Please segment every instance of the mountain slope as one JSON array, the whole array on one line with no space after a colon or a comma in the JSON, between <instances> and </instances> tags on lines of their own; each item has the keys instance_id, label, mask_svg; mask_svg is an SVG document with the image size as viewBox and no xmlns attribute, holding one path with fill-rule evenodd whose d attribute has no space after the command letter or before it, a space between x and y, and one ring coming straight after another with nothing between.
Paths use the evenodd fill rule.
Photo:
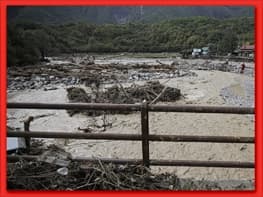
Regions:
<instances>
[{"instance_id":1,"label":"mountain slope","mask_svg":"<svg viewBox=\"0 0 263 197\"><path fill-rule=\"evenodd\" d=\"M244 16L254 16L254 11L253 7L213 6L215 7L207 6L188 6L190 7L182 6L94 6L60 7L62 6L52 7L44 6L40 7L34 6L20 7L10 6L8 9L8 19L11 21L15 21L24 20L42 23L54 24L58 24L72 22L85 22L98 24L113 23L124 23L137 21L152 22L157 22L162 20L178 18L179 17L204 16L212 17L221 19L226 18Z\"/></svg>"}]
</instances>

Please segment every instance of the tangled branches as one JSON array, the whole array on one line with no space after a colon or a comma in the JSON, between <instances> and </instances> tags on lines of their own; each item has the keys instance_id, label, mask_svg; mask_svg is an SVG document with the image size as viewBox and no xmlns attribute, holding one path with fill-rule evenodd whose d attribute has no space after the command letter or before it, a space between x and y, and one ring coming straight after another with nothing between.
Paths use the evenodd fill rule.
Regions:
<instances>
[{"instance_id":1,"label":"tangled branches","mask_svg":"<svg viewBox=\"0 0 263 197\"><path fill-rule=\"evenodd\" d=\"M178 179L175 175L166 174L154 175L145 167L138 165L122 165L104 164L100 161L96 164L82 164L78 162L72 162L68 167L68 171L67 175L58 174L57 165L36 161L28 162L21 160L18 162L8 164L8 189L35 190L166 190L177 189L179 188Z\"/></svg>"},{"instance_id":2,"label":"tangled branches","mask_svg":"<svg viewBox=\"0 0 263 197\"><path fill-rule=\"evenodd\" d=\"M159 81L149 81L143 85L138 85L134 84L129 87L124 87L119 82L113 86L108 88L104 91L99 91L99 89L94 90L92 94L87 94L82 88L74 87L67 88L67 95L70 102L93 103L104 103L125 104L129 104L140 103L144 100L146 100L152 104L156 103L157 101L168 102L174 102L180 99L181 93L179 89L162 85ZM90 110L83 113L89 116L94 115L100 115L103 113L94 110ZM71 116L81 111L77 110L68 110L68 112ZM111 114L118 113L127 114L127 111L112 111Z\"/></svg>"}]
</instances>

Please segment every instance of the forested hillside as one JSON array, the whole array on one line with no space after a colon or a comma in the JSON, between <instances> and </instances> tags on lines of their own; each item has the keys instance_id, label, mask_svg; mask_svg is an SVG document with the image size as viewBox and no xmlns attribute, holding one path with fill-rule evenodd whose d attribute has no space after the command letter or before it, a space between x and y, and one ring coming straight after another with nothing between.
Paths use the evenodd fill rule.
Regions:
<instances>
[{"instance_id":1,"label":"forested hillside","mask_svg":"<svg viewBox=\"0 0 263 197\"><path fill-rule=\"evenodd\" d=\"M156 23L138 23L116 24L102 24L102 25L82 23L71 23L56 25L39 24L28 22L8 22L8 66L33 64L44 58L44 56L50 56L57 55L61 53L96 52L180 52L197 47L210 46L210 48L220 54L226 54L233 51L239 44L246 43L254 44L254 17L249 17L233 18L224 20L205 17L192 17L188 18L180 18L173 20L168 20Z\"/></svg>"}]
</instances>

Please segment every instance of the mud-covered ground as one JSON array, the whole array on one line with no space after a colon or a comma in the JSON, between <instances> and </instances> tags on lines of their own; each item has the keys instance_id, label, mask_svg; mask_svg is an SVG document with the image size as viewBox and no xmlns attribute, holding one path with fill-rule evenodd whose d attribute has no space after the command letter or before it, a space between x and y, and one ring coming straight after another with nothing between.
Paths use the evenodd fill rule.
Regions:
<instances>
[{"instance_id":1,"label":"mud-covered ground","mask_svg":"<svg viewBox=\"0 0 263 197\"><path fill-rule=\"evenodd\" d=\"M180 100L170 104L184 104L234 106L254 106L254 63L246 63L245 74L239 74L240 62L229 62L226 66L225 61L213 60L185 60L178 58L147 58L101 57L95 59L96 66L81 64L80 61L64 58L48 63L49 65L40 72L39 69L20 72L17 68L9 70L8 89L8 102L36 102L61 103L68 102L66 88L74 86L83 88L88 92L92 91L87 82L93 83L93 75L103 80L99 88L104 89L117 82L110 78L113 74L118 77L118 82L125 87L133 84L143 84L149 80L159 80L162 84L181 89L182 96ZM254 115L176 113L154 113L149 114L150 122L150 133L155 134L233 136L254 136ZM90 117L79 114L70 117L68 113L64 110L27 110L9 109L7 117L8 126L23 130L23 120L30 116L48 115L31 122L31 131L54 131L83 132L81 128L91 127L98 128L96 132L131 134L140 134L140 114L136 113L125 115L106 115L106 120L109 124L105 131L99 129L105 120L104 116ZM250 144L193 143L153 142L150 145L150 158L155 159L205 160L216 161L254 161L254 145ZM141 142L120 142L105 140L98 141L94 140L50 140L45 140L46 144L54 143L69 152L74 156L122 158L141 158ZM254 169L241 169L186 167L151 167L153 173L169 172L174 173L180 178L186 179L218 181L229 180L254 181ZM85 80L83 75L92 76ZM61 69L66 67L70 63L69 69ZM77 70L73 67L76 63ZM250 184L249 189L254 189ZM19 76L19 72L25 77ZM29 82L35 83L30 85Z\"/></svg>"}]
</instances>

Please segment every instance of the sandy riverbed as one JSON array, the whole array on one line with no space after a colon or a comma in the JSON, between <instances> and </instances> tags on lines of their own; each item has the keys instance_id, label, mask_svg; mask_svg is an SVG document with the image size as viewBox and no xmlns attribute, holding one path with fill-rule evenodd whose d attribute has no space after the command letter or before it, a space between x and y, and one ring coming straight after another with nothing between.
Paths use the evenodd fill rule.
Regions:
<instances>
[{"instance_id":1,"label":"sandy riverbed","mask_svg":"<svg viewBox=\"0 0 263 197\"><path fill-rule=\"evenodd\" d=\"M254 115L248 115L205 114L186 113L150 113L150 134L199 135L236 136L254 136ZM249 76L232 73L217 71L194 71L198 77L189 77L175 78L168 80L160 80L170 86L180 88L184 98L175 104L223 105L231 105L234 104L225 100L221 97L222 89L226 88L234 95L245 100L248 95L246 85L248 80L253 85L254 78ZM152 142L150 145L150 157L154 159L208 160L213 161L254 161L254 145L250 144L189 143L159 142ZM24 123L20 122L31 115L51 114L49 116L40 118L32 122L31 130L42 131L67 131L82 132L77 129L82 128L95 123L98 124L102 121L102 117L90 118L81 115L77 115L70 117L65 110L56 111L50 110L26 110L8 109L8 125L17 128L22 128ZM46 143L54 143L65 148L65 150L70 152L73 156L125 158L141 158L141 142L123 142L78 140L55 140L49 139ZM188 167L151 167L155 173L167 171L174 172L181 178L190 178L212 180L223 180L227 179L248 180L254 179L254 169L248 169L199 168ZM26 90L9 93L8 98L8 102L67 102L66 92L65 87L60 86L57 90L46 91L40 90ZM140 113L136 113L128 115L107 115L108 121L112 123L112 128L108 128L105 132L110 133L127 133L136 134L140 133Z\"/></svg>"}]
</instances>

